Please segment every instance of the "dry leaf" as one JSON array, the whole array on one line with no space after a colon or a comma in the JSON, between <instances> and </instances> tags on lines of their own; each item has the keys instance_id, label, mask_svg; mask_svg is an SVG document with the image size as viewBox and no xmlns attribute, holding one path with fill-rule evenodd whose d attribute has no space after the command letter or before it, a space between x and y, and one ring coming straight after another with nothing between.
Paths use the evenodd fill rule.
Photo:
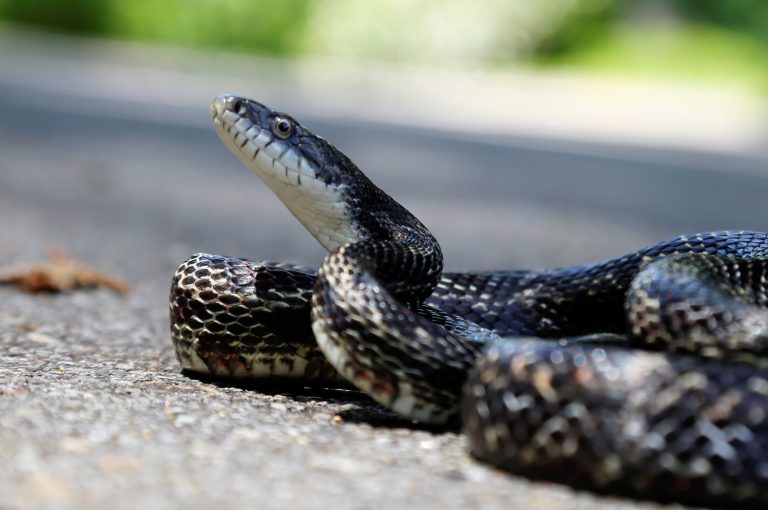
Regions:
<instances>
[{"instance_id":1,"label":"dry leaf","mask_svg":"<svg viewBox=\"0 0 768 510\"><path fill-rule=\"evenodd\" d=\"M48 262L8 269L0 272L0 284L16 285L25 291L34 293L41 292L65 292L84 287L105 287L123 295L129 291L128 285L122 280L108 276L77 261L59 250L53 249L48 252Z\"/></svg>"}]
</instances>

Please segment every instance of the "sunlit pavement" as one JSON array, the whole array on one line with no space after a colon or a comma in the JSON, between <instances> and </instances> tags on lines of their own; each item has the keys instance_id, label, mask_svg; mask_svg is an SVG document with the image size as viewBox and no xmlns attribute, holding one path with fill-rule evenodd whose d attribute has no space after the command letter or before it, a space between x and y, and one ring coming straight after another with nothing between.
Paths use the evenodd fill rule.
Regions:
<instances>
[{"instance_id":1,"label":"sunlit pavement","mask_svg":"<svg viewBox=\"0 0 768 510\"><path fill-rule=\"evenodd\" d=\"M0 293L0 507L20 508L58 505L64 508L239 505L359 508L431 507L632 508L638 506L527 482L479 466L465 455L462 440L451 434L433 434L387 418L363 398L334 395L291 397L194 381L180 374L171 350L166 321L166 291L174 266L195 251L316 265L323 253L282 206L219 142L210 125L208 105L213 96L228 89L290 111L350 155L380 185L417 214L441 240L449 269L535 267L584 262L611 256L678 233L726 228L768 229L768 172L760 151L764 131L748 100L714 94L701 104L700 118L687 119L682 110L656 120L651 113L668 110L626 95L627 108L646 113L607 125L608 112L625 101L583 93L579 109L562 110L587 85L543 85L532 78L502 105L498 85L480 101L473 77L451 80L419 71L400 83L379 69L367 75L330 73L249 58L153 49L139 45L106 45L5 35L0 42L0 257L2 265L39 259L47 247L58 246L84 261L127 279L134 289L127 299L102 291L47 297L27 296L5 287ZM504 120L510 108L526 114Z\"/></svg>"}]
</instances>

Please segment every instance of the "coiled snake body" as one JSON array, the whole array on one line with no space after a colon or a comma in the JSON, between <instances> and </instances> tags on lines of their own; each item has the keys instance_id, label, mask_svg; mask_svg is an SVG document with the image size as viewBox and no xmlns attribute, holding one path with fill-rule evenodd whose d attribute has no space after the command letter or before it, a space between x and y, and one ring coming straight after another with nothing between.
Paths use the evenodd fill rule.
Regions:
<instances>
[{"instance_id":1,"label":"coiled snake body","mask_svg":"<svg viewBox=\"0 0 768 510\"><path fill-rule=\"evenodd\" d=\"M442 273L442 254L438 242L416 218L368 180L344 154L291 118L250 100L222 94L211 106L215 126L224 143L274 191L328 252L318 271L282 264L261 263L197 253L178 268L171 287L171 333L178 357L184 369L223 376L248 377L290 377L325 385L348 381L383 405L408 418L429 423L462 423L473 456L516 473L645 498L718 506L760 507L768 504L768 370L764 368L768 346L768 235L756 232L717 232L680 237L598 264L550 270L483 273Z\"/></svg>"}]
</instances>

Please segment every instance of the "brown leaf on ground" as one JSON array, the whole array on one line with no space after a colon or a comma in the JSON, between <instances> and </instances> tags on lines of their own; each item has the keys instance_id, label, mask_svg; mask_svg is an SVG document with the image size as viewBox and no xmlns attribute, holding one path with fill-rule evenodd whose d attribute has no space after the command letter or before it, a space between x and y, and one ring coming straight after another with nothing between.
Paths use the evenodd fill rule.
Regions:
<instances>
[{"instance_id":1,"label":"brown leaf on ground","mask_svg":"<svg viewBox=\"0 0 768 510\"><path fill-rule=\"evenodd\" d=\"M80 288L93 287L104 287L109 288L120 294L125 294L130 291L128 285L122 280L108 276L75 260L59 250L50 250L48 254L48 262L8 269L0 272L0 284L16 285L25 291L33 293L42 292L66 292Z\"/></svg>"}]
</instances>

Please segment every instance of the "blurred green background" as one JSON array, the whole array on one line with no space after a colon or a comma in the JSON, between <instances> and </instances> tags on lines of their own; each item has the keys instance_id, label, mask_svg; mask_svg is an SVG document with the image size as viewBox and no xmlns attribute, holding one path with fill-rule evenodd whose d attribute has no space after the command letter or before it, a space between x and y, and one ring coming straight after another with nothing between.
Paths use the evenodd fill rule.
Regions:
<instances>
[{"instance_id":1,"label":"blurred green background","mask_svg":"<svg viewBox=\"0 0 768 510\"><path fill-rule=\"evenodd\" d=\"M525 65L547 68L576 68L588 71L719 83L768 96L768 0L542 0L534 2L513 2L506 0L444 0L440 2L425 0L179 0L0 0L0 18L10 22L55 31L114 38L163 42L197 47L216 48L279 56L323 56L352 59L380 60L451 66L495 66Z\"/></svg>"}]
</instances>

